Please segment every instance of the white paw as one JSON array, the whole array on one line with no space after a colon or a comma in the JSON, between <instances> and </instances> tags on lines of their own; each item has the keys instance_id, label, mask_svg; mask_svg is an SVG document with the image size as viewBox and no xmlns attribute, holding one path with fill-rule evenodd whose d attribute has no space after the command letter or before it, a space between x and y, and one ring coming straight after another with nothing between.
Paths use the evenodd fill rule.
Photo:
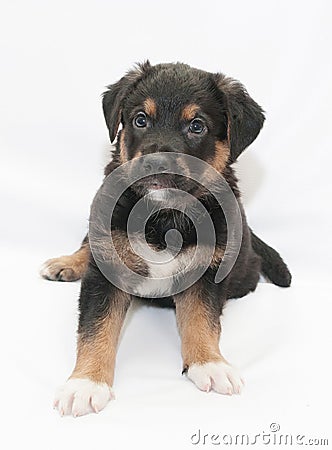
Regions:
<instances>
[{"instance_id":1,"label":"white paw","mask_svg":"<svg viewBox=\"0 0 332 450\"><path fill-rule=\"evenodd\" d=\"M188 378L194 382L197 387L201 390L208 392L212 389L218 393L227 395L240 394L243 388L244 382L237 370L225 362L220 361L218 362L210 362L203 364L194 364L189 367L187 374Z\"/></svg>"},{"instance_id":2,"label":"white paw","mask_svg":"<svg viewBox=\"0 0 332 450\"><path fill-rule=\"evenodd\" d=\"M93 412L97 413L105 407L111 398L114 398L111 388L105 383L98 383L94 382L89 379L77 378L71 378L62 386L57 390L54 402L54 407L57 408L61 416L66 415L72 415L75 417L84 415Z\"/></svg>"}]
</instances>

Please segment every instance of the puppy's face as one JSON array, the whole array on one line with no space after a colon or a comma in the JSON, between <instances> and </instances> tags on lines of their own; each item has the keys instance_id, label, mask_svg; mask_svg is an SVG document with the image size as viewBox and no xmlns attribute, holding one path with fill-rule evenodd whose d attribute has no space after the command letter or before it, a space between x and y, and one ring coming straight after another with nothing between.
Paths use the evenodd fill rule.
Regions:
<instances>
[{"instance_id":1,"label":"puppy's face","mask_svg":"<svg viewBox=\"0 0 332 450\"><path fill-rule=\"evenodd\" d=\"M186 163L186 158L180 155L190 155L206 162L221 174L228 163L234 161L238 155L257 135L263 123L263 116L260 108L247 94L242 85L227 79L222 75L207 73L182 64L167 64L152 66L148 63L130 72L104 94L103 104L106 121L109 128L111 140L114 139L121 120L123 126L119 136L116 156L121 163L130 162L127 170L139 170L143 177L132 186L141 195L168 187L172 187L191 192L195 191L196 183L191 180L191 170ZM170 173L175 169L183 175Z\"/></svg>"},{"instance_id":2,"label":"puppy's face","mask_svg":"<svg viewBox=\"0 0 332 450\"><path fill-rule=\"evenodd\" d=\"M185 159L178 155L191 155L210 163L218 170L222 171L229 157L229 149L227 141L227 121L225 100L213 81L209 76L190 69L178 71L171 67L159 70L154 74L146 77L128 96L123 112L123 127L120 140L120 157L122 162L136 160L132 165L133 171L137 165L143 165L140 169L146 176L134 185L134 189L142 194L167 187L180 188L188 192L192 190L193 184L190 171ZM174 168L180 170L184 176L170 174ZM151 176L150 172L158 172ZM188 84L188 77L192 79Z\"/></svg>"}]
</instances>

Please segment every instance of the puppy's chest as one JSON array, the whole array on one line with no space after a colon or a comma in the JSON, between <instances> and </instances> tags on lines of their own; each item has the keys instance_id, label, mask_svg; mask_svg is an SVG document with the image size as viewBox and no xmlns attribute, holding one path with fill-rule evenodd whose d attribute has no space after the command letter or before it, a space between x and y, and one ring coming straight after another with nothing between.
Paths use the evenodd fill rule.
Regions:
<instances>
[{"instance_id":1,"label":"puppy's chest","mask_svg":"<svg viewBox=\"0 0 332 450\"><path fill-rule=\"evenodd\" d=\"M162 250L151 249L151 251L146 251L146 241L145 243L137 241L136 244L139 252L144 263L147 268L148 273L145 280L136 286L136 294L143 297L163 296L167 296L171 295L173 286L179 279L185 275L192 259L192 249L183 249L176 254L172 251L166 249ZM141 244L141 249L139 248Z\"/></svg>"},{"instance_id":2,"label":"puppy's chest","mask_svg":"<svg viewBox=\"0 0 332 450\"><path fill-rule=\"evenodd\" d=\"M204 263L206 248L204 235L202 245L197 247L197 237L195 224L182 214L177 211L162 210L151 214L146 214L149 218L142 227L142 217L135 217L130 231L133 238L131 244L135 254L139 256L142 264L142 276L144 272L144 280L137 283L134 289L136 295L143 297L171 296L175 286L179 286L185 278L197 271L198 267ZM125 231L126 225L119 221L116 225ZM142 212L151 213L148 210ZM117 217L123 218L122 214Z\"/></svg>"},{"instance_id":3,"label":"puppy's chest","mask_svg":"<svg viewBox=\"0 0 332 450\"><path fill-rule=\"evenodd\" d=\"M168 247L173 246L177 247L179 244L179 237L181 236L182 247L196 244L196 233L195 226L187 218L175 211L171 213L160 213L155 217L153 216L148 220L144 231L146 240L149 244L163 250Z\"/></svg>"}]
</instances>

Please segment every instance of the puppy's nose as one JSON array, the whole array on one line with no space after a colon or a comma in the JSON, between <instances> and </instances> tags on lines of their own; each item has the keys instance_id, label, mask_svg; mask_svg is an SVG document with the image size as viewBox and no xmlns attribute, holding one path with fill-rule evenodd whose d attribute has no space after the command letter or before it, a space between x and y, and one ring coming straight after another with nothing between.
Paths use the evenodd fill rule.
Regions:
<instances>
[{"instance_id":1,"label":"puppy's nose","mask_svg":"<svg viewBox=\"0 0 332 450\"><path fill-rule=\"evenodd\" d=\"M165 153L155 153L153 154L145 155L144 157L143 164L143 168L146 173L146 174L155 173L166 172L170 169L171 165L169 154Z\"/></svg>"}]
</instances>

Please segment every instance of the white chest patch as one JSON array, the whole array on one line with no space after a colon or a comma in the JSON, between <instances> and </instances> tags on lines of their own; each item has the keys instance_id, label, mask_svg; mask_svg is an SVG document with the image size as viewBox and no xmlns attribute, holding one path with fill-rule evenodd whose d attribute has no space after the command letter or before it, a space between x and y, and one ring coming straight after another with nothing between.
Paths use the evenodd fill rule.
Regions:
<instances>
[{"instance_id":1,"label":"white chest patch","mask_svg":"<svg viewBox=\"0 0 332 450\"><path fill-rule=\"evenodd\" d=\"M174 278L186 269L186 267L189 263L188 255L181 253L174 257L170 252L164 251L160 261L145 260L149 270L149 275L144 282L137 286L137 294L144 297L152 296L156 295L160 296L164 295L167 296L172 289Z\"/></svg>"},{"instance_id":2,"label":"white chest patch","mask_svg":"<svg viewBox=\"0 0 332 450\"><path fill-rule=\"evenodd\" d=\"M143 297L169 295L174 282L174 278L182 272L185 271L190 262L190 251L182 251L175 255L166 249L162 251L155 251L140 239L135 239L131 243L136 254L140 255L148 267L149 274L143 282L136 286L136 294Z\"/></svg>"}]
</instances>

